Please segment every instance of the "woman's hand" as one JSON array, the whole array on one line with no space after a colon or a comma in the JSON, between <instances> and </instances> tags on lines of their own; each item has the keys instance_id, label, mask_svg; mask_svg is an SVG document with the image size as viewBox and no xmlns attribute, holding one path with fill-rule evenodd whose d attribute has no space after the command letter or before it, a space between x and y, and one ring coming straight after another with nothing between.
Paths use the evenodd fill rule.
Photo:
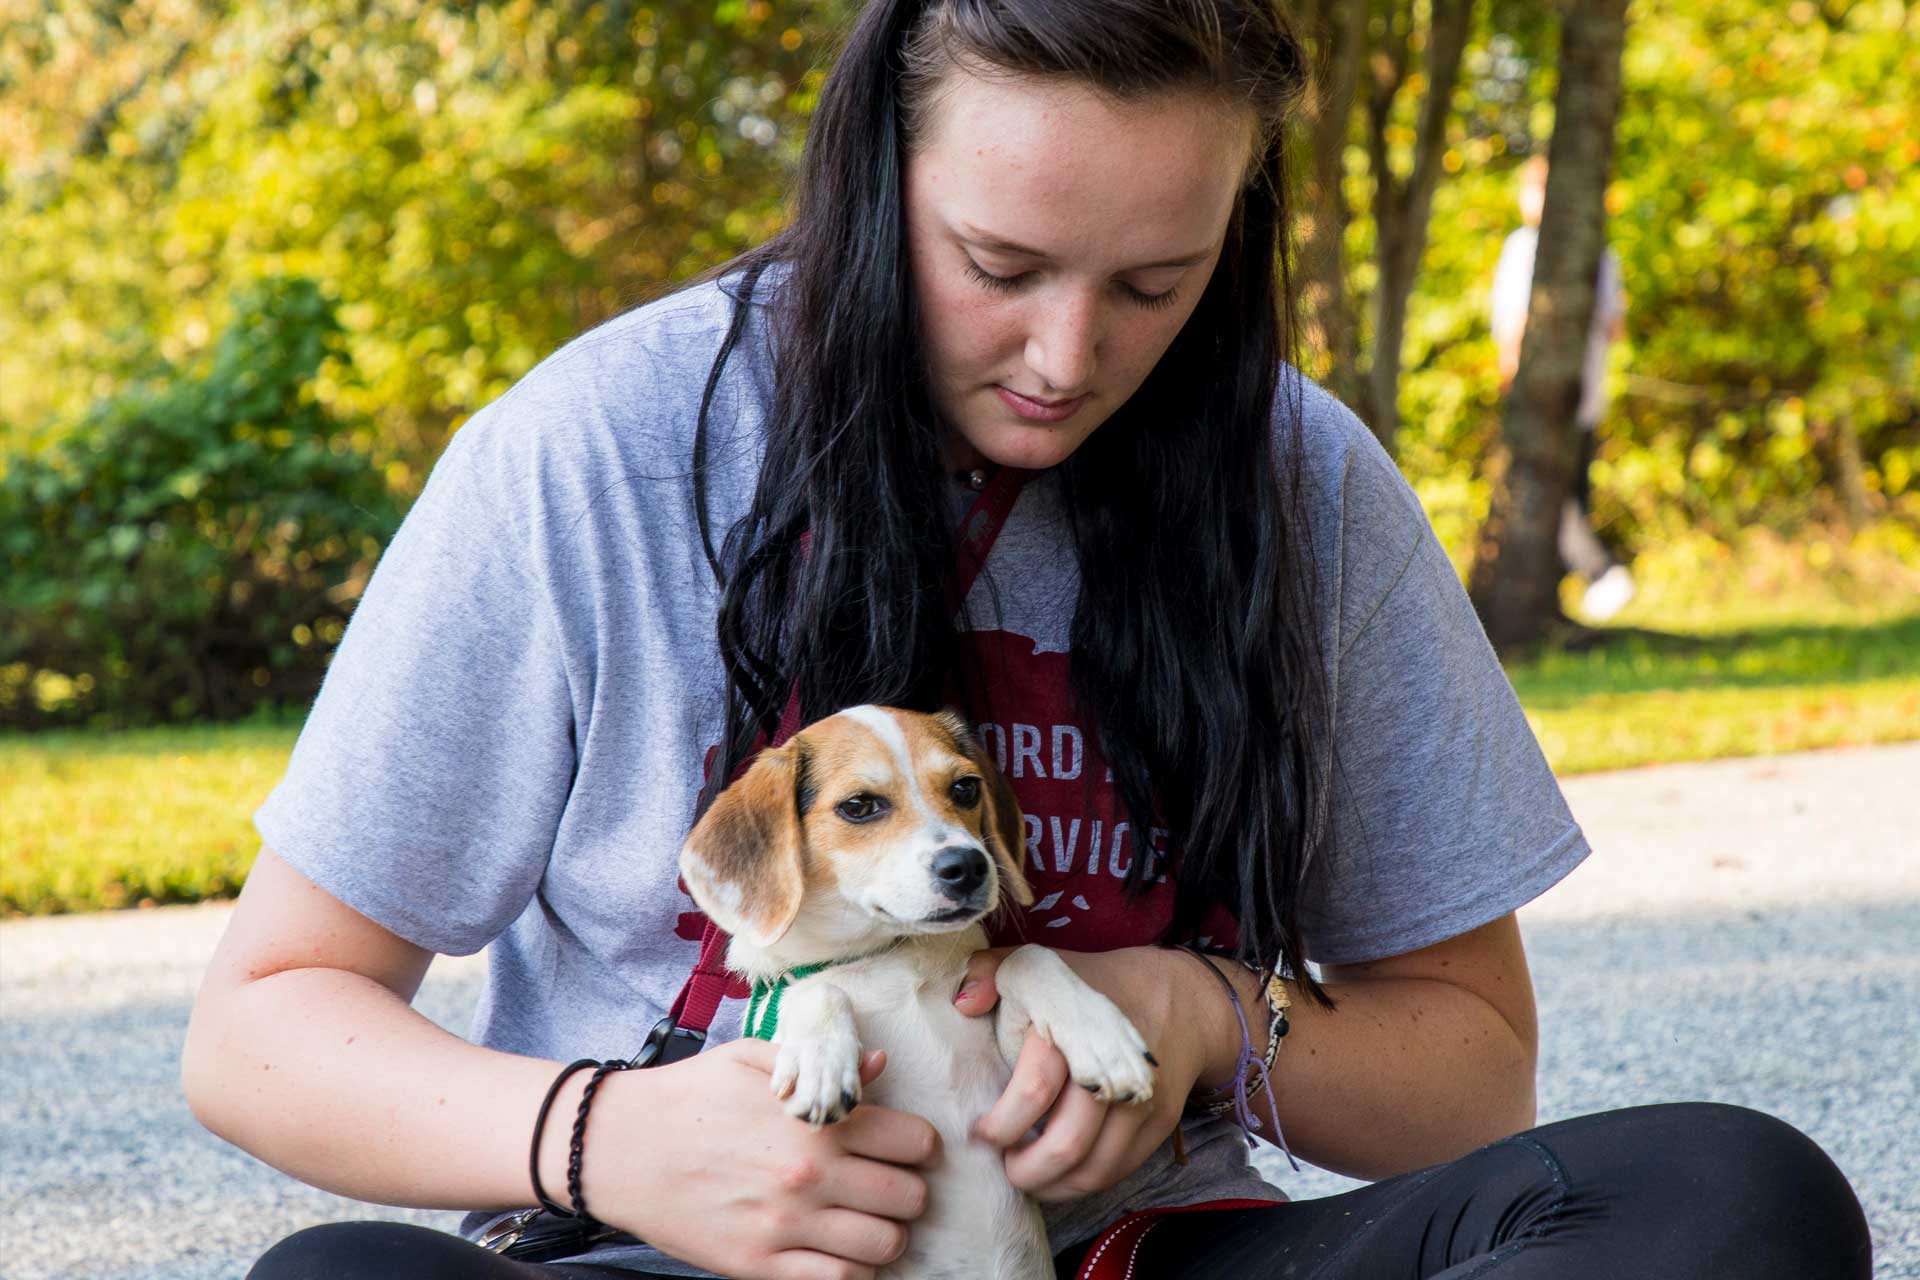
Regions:
<instances>
[{"instance_id":1,"label":"woman's hand","mask_svg":"<svg viewBox=\"0 0 1920 1280\"><path fill-rule=\"evenodd\" d=\"M1218 982L1199 971L1197 957L1154 947L1133 947L1098 953L1058 952L1083 980L1113 1000L1132 1021L1159 1063L1153 1100L1145 1104L1106 1104L1070 1084L1065 1057L1043 1037L1030 1031L1006 1090L973 1131L978 1138L1005 1150L1005 1169L1012 1184L1044 1200L1072 1199L1113 1186L1142 1165L1174 1129L1195 1086L1213 1087L1230 1076L1240 1036L1235 1022L1227 1064L1221 1067L1222 1016L1231 1021L1231 1010ZM993 975L1011 947L975 953L954 1006L967 1015L985 1015L998 1001ZM1029 1129L1044 1119L1042 1133L1028 1140Z\"/></svg>"},{"instance_id":2,"label":"woman's hand","mask_svg":"<svg viewBox=\"0 0 1920 1280\"><path fill-rule=\"evenodd\" d=\"M928 1191L920 1168L938 1156L940 1138L931 1124L917 1116L862 1103L845 1121L815 1129L787 1115L768 1087L776 1049L755 1039L729 1043L670 1066L608 1075L593 1105L582 1173L583 1195L591 1214L705 1270L749 1280L864 1280L905 1252L908 1224L925 1212ZM870 1052L862 1058L862 1083L870 1083L884 1067L884 1053ZM567 1125L550 1125L543 1147L543 1180L552 1188L553 1131ZM565 1136L559 1138L558 1186L565 1187Z\"/></svg>"}]
</instances>

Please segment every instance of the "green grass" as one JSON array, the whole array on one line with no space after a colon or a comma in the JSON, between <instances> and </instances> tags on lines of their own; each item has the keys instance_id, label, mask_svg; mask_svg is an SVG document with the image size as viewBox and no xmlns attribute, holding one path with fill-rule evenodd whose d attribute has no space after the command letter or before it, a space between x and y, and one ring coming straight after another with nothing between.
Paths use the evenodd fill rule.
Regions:
<instances>
[{"instance_id":1,"label":"green grass","mask_svg":"<svg viewBox=\"0 0 1920 1280\"><path fill-rule=\"evenodd\" d=\"M1632 566L1640 588L1633 605L1584 647L1549 651L1537 659L1509 664L1509 674L1550 763L1561 776L1604 769L1920 739L1920 549L1909 526L1885 522L1850 537L1809 535L1790 542L1756 529L1731 545L1693 534L1640 554ZM1571 581L1563 601L1571 611L1578 596Z\"/></svg>"},{"instance_id":2,"label":"green grass","mask_svg":"<svg viewBox=\"0 0 1920 1280\"><path fill-rule=\"evenodd\" d=\"M1509 674L1550 762L1560 775L1649 764L1920 739L1920 573L1909 556L1860 555L1832 542L1777 543L1760 538L1733 550L1695 540L1634 562L1642 593L1614 627L1595 633L1592 644L1509 665ZM249 817L282 774L298 728L283 722L106 733L80 731L0 736L0 913L46 913L197 900L236 892L259 845Z\"/></svg>"},{"instance_id":3,"label":"green grass","mask_svg":"<svg viewBox=\"0 0 1920 1280\"><path fill-rule=\"evenodd\" d=\"M1920 739L1920 611L1910 615L1859 627L1790 625L1694 636L1624 630L1581 652L1556 651L1508 670L1548 760L1561 776L1602 769Z\"/></svg>"},{"instance_id":4,"label":"green grass","mask_svg":"<svg viewBox=\"0 0 1920 1280\"><path fill-rule=\"evenodd\" d=\"M72 731L0 736L0 912L33 914L202 900L236 893L260 844L249 817L283 773L297 728L265 726L199 726L111 733Z\"/></svg>"}]
</instances>

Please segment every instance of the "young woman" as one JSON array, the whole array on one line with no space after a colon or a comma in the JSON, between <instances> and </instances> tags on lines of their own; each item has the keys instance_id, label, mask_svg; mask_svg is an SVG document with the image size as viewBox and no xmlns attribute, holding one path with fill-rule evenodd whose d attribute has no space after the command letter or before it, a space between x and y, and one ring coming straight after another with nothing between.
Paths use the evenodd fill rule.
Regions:
<instances>
[{"instance_id":1,"label":"young woman","mask_svg":"<svg viewBox=\"0 0 1920 1280\"><path fill-rule=\"evenodd\" d=\"M528 1140L561 1062L626 1055L675 999L695 961L703 925L675 880L675 855L699 806L781 723L791 694L804 720L856 703L965 707L1021 800L1036 905L998 935L1050 943L1130 1014L1160 1061L1153 1104L1109 1107L1071 1086L1051 1046L1031 1040L977 1138L1005 1149L1008 1176L1043 1199L1067 1275L1102 1228L1134 1209L1230 1201L1242 1206L1161 1218L1136 1255L1143 1276L1866 1275L1866 1228L1845 1181L1811 1142L1779 1122L1728 1107L1653 1107L1528 1130L1534 1121L1535 1009L1513 911L1571 870L1587 850L1414 497L1351 415L1289 370L1284 137L1306 82L1301 50L1268 0L875 0L860 16L815 113L790 231L706 281L606 324L558 353L460 431L371 581L282 782L256 817L265 845L196 1006L182 1073L194 1110L212 1129L302 1180L368 1201L470 1209L469 1233L532 1201ZM593 1216L642 1240L541 1266L502 1259L459 1237L389 1224L340 1224L297 1234L262 1259L256 1276L497 1276L703 1271L742 1277L864 1277L898 1255L924 1203L938 1139L924 1119L869 1106L818 1132L787 1118L769 1092L770 1046L736 1039L739 1005L724 1006L698 1056L601 1082L580 1176ZM1243 1009L1256 1054L1269 1040L1259 972L1286 975L1293 1027L1248 1122L1323 1166L1384 1180L1343 1198L1289 1205L1250 1168L1239 1122L1186 1104L1242 1074ZM492 945L490 976L471 1043L437 1029L407 1006L432 957ZM548 1125L534 1158L549 1192L567 1186L568 1125ZM986 1013L997 952L985 952L955 1001ZM573 1076L554 1104L571 1116L586 1077Z\"/></svg>"}]
</instances>

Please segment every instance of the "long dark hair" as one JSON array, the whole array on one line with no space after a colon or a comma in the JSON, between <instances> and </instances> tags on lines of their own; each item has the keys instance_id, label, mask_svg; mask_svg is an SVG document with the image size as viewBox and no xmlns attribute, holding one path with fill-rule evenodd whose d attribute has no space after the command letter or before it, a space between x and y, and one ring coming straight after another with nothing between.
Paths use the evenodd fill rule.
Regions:
<instances>
[{"instance_id":1,"label":"long dark hair","mask_svg":"<svg viewBox=\"0 0 1920 1280\"><path fill-rule=\"evenodd\" d=\"M934 708L964 662L945 588L952 569L948 495L905 244L901 178L935 81L959 60L1023 76L1072 79L1125 99L1195 88L1252 110L1257 142L1217 268L1190 318L1137 392L1056 469L1078 553L1081 587L1071 631L1071 682L1137 832L1165 824L1178 858L1169 942L1193 938L1209 906L1222 903L1238 918L1241 958L1308 978L1298 930L1300 884L1325 839L1330 718L1301 488L1298 381L1285 364L1294 334L1287 249L1286 124L1306 85L1303 52L1272 0L874 0L859 15L815 109L787 230L711 275L740 274L741 297L753 297L767 268L783 263L784 282L768 294L778 335L764 459L751 508L716 551L704 493L707 409L748 313L741 301L710 377L695 442L696 506L709 560L724 586L717 633L727 679L727 728L702 804L776 726L796 684L804 722L858 702ZM1150 888L1150 859L1134 858L1125 886L1131 896Z\"/></svg>"}]
</instances>

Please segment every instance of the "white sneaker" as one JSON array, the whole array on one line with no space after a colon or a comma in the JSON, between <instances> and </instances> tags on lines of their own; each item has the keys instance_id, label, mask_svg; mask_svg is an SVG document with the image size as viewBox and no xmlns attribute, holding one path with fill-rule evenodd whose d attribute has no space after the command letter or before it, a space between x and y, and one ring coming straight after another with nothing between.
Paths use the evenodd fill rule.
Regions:
<instances>
[{"instance_id":1,"label":"white sneaker","mask_svg":"<svg viewBox=\"0 0 1920 1280\"><path fill-rule=\"evenodd\" d=\"M1581 604L1582 614L1593 622L1602 622L1610 619L1629 603L1635 594L1635 587L1630 571L1623 565L1615 564L1585 589Z\"/></svg>"}]
</instances>

